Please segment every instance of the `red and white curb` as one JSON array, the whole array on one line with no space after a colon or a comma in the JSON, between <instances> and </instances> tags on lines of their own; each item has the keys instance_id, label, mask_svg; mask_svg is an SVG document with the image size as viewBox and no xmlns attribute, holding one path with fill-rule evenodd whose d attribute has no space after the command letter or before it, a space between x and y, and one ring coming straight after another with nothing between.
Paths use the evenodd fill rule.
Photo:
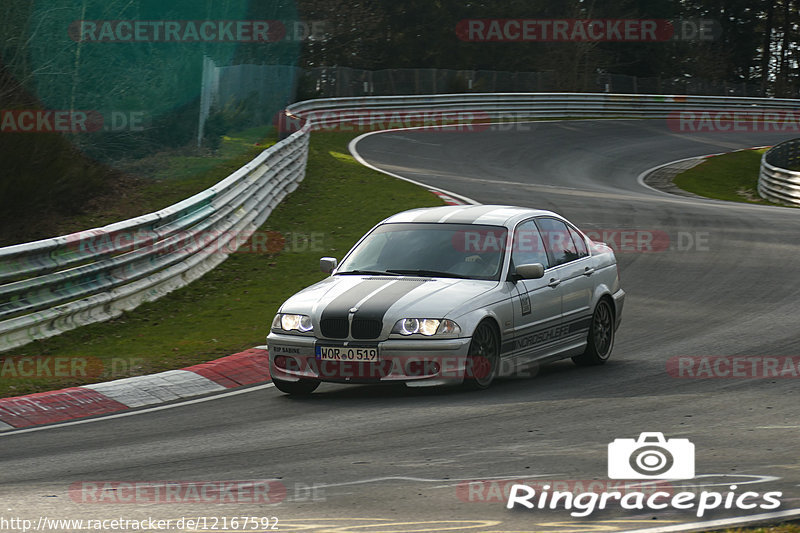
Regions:
<instances>
[{"instance_id":1,"label":"red and white curb","mask_svg":"<svg viewBox=\"0 0 800 533\"><path fill-rule=\"evenodd\" d=\"M658 170L663 168L686 163L686 167L681 170L687 170L711 158L731 153L771 148L771 146L753 146L755 147L735 149L729 152L722 152L684 158L661 164L641 172L637 177L637 183L641 186L663 195L669 196L674 199L679 197L672 193L652 186L645 182L646 178ZM724 201L699 196L700 199L713 200L717 202L722 202ZM747 205L758 205L756 204L744 204Z\"/></svg>"},{"instance_id":2,"label":"red and white curb","mask_svg":"<svg viewBox=\"0 0 800 533\"><path fill-rule=\"evenodd\" d=\"M430 192L439 197L448 205L467 205L466 203L438 190L433 190L429 189L429 193Z\"/></svg>"},{"instance_id":3,"label":"red and white curb","mask_svg":"<svg viewBox=\"0 0 800 533\"><path fill-rule=\"evenodd\" d=\"M12 398L0 398L0 432L114 413L131 409L147 407L269 381L268 356L265 345L236 354L182 369L94 384ZM418 183L450 205L468 205L478 203L454 193Z\"/></svg>"},{"instance_id":4,"label":"red and white curb","mask_svg":"<svg viewBox=\"0 0 800 533\"><path fill-rule=\"evenodd\" d=\"M270 381L266 347L258 347L236 354L182 369L47 392L33 394L25 396L0 399L0 431L4 431L101 415L195 397L226 390Z\"/></svg>"},{"instance_id":5,"label":"red and white curb","mask_svg":"<svg viewBox=\"0 0 800 533\"><path fill-rule=\"evenodd\" d=\"M94 384L12 398L0 398L0 432L67 421L157 405L269 381L268 356L265 345L237 354L182 369ZM430 186L378 168L365 161L354 148L360 139L379 132L370 132L352 140L348 147L356 160L367 167L425 188L442 199L447 205L480 205L475 200L449 191Z\"/></svg>"}]
</instances>

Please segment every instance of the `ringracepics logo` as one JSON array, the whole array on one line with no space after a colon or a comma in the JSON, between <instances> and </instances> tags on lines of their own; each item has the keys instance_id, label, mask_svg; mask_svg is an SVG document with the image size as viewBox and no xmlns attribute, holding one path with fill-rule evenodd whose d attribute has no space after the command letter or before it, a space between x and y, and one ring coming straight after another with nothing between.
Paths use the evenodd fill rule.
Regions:
<instances>
[{"instance_id":1,"label":"ringracepics logo","mask_svg":"<svg viewBox=\"0 0 800 533\"><path fill-rule=\"evenodd\" d=\"M694 445L687 439L665 439L663 434L658 432L644 432L636 439L625 438L617 439L608 445L608 477L612 479L640 480L641 484L656 483L648 486L625 486L626 491L614 486L604 491L588 490L576 494L575 490L563 490L556 484L537 484L515 483L508 493L506 508L513 509L518 506L528 509L548 510L565 509L574 517L585 517L598 510L604 510L614 503L627 510L662 510L670 508L677 510L693 510L697 517L703 517L708 511L724 509L751 510L755 509L772 510L780 507L782 492L776 491L761 493L750 491L738 492L738 485L729 485L727 492L678 490L673 485L662 485L666 479L690 479L695 477Z\"/></svg>"},{"instance_id":2,"label":"ringracepics logo","mask_svg":"<svg viewBox=\"0 0 800 533\"><path fill-rule=\"evenodd\" d=\"M721 34L719 22L712 20L621 19L463 19L456 25L456 34L461 41L476 42L652 42L677 41L712 41Z\"/></svg>"},{"instance_id":3,"label":"ringracepics logo","mask_svg":"<svg viewBox=\"0 0 800 533\"><path fill-rule=\"evenodd\" d=\"M764 510L773 510L780 507L782 492L774 491L761 494L753 491L737 492L738 485L730 485L728 492L704 491L698 493L686 491L672 493L665 491L629 491L624 494L619 491L602 492L586 492L576 495L571 492L552 490L551 485L545 485L539 490L524 484L515 484L512 488L506 504L507 509L513 509L517 505L528 509L553 510L561 508L571 511L570 515L574 517L585 517L598 510L606 510L610 503L618 503L622 509L643 511L648 510L663 510L669 508L680 510L695 510L696 516L703 517L707 511L722 509L752 510L758 508Z\"/></svg>"},{"instance_id":4,"label":"ringracepics logo","mask_svg":"<svg viewBox=\"0 0 800 533\"><path fill-rule=\"evenodd\" d=\"M612 479L690 479L694 477L694 445L687 439L673 439L666 441L662 433L642 433L638 439L617 439L608 445L608 477Z\"/></svg>"}]
</instances>

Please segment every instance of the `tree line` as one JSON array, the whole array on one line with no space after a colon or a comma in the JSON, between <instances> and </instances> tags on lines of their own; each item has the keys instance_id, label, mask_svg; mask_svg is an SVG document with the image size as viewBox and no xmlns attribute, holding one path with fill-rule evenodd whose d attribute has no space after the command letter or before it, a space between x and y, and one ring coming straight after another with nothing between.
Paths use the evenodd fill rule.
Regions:
<instances>
[{"instance_id":1,"label":"tree line","mask_svg":"<svg viewBox=\"0 0 800 533\"><path fill-rule=\"evenodd\" d=\"M797 97L800 90L800 70L798 66L799 0L473 0L228 0L209 2L190 0L50 0L46 2L4 0L0 6L0 110L10 122L0 135L0 228L33 212L76 212L120 175L117 160L142 157L156 150L185 147L196 141L203 57L211 57L220 65L251 64L292 65L307 69L335 66L369 70L416 68L546 73L556 90L585 91L597 87L597 79L610 74L669 80L701 80L760 86L765 96ZM465 21L478 19L712 21L714 39L632 42L587 40L503 42L471 41L459 33ZM322 28L322 33L305 39L264 43L176 42L106 43L83 42L69 31L80 20L275 20ZM92 134L50 131L26 132L10 131L23 109L66 111L87 110L107 119ZM254 118L254 114L235 109L219 111L207 129L217 136ZM128 117L127 128L108 127L108 117Z\"/></svg>"},{"instance_id":2,"label":"tree line","mask_svg":"<svg viewBox=\"0 0 800 533\"><path fill-rule=\"evenodd\" d=\"M789 97L797 95L800 72L798 68L798 36L800 25L797 0L566 0L555 2L544 0L412 0L299 0L298 7L301 18L325 21L326 39L307 42L302 51L301 65L306 67L339 66L366 69L406 68L433 68L552 72L558 75L562 90L577 91L586 90L598 74L607 72L641 77L694 78L717 82L760 84L766 96ZM711 21L716 29L711 40L688 39L653 42L471 42L457 38L458 22L467 19L636 19L684 21L689 25L697 21Z\"/></svg>"}]
</instances>

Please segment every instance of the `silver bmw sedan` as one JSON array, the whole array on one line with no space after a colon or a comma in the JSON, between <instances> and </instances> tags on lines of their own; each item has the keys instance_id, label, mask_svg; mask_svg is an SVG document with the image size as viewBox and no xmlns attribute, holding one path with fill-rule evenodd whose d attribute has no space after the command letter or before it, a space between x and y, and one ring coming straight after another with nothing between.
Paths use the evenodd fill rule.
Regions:
<instances>
[{"instance_id":1,"label":"silver bmw sedan","mask_svg":"<svg viewBox=\"0 0 800 533\"><path fill-rule=\"evenodd\" d=\"M267 338L271 377L277 389L289 394L311 394L321 382L356 383L405 383L408 387L457 384L476 389L486 389L496 377L569 357L578 365L602 365L611 354L624 303L615 256L609 246L592 241L568 221L553 212L513 206L481 205L436 207L403 211L380 222L358 241L339 264L334 257L321 258L320 267L331 276L293 295L279 309Z\"/></svg>"}]
</instances>

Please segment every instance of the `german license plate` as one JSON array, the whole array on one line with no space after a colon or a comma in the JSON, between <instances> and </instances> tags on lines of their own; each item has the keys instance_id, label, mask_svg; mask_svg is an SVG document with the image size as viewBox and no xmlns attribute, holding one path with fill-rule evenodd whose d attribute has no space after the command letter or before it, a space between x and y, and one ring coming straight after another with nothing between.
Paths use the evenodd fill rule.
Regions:
<instances>
[{"instance_id":1,"label":"german license plate","mask_svg":"<svg viewBox=\"0 0 800 533\"><path fill-rule=\"evenodd\" d=\"M316 355L316 359L324 361L344 361L367 362L379 362L378 347L338 346L316 346L315 351Z\"/></svg>"}]
</instances>

